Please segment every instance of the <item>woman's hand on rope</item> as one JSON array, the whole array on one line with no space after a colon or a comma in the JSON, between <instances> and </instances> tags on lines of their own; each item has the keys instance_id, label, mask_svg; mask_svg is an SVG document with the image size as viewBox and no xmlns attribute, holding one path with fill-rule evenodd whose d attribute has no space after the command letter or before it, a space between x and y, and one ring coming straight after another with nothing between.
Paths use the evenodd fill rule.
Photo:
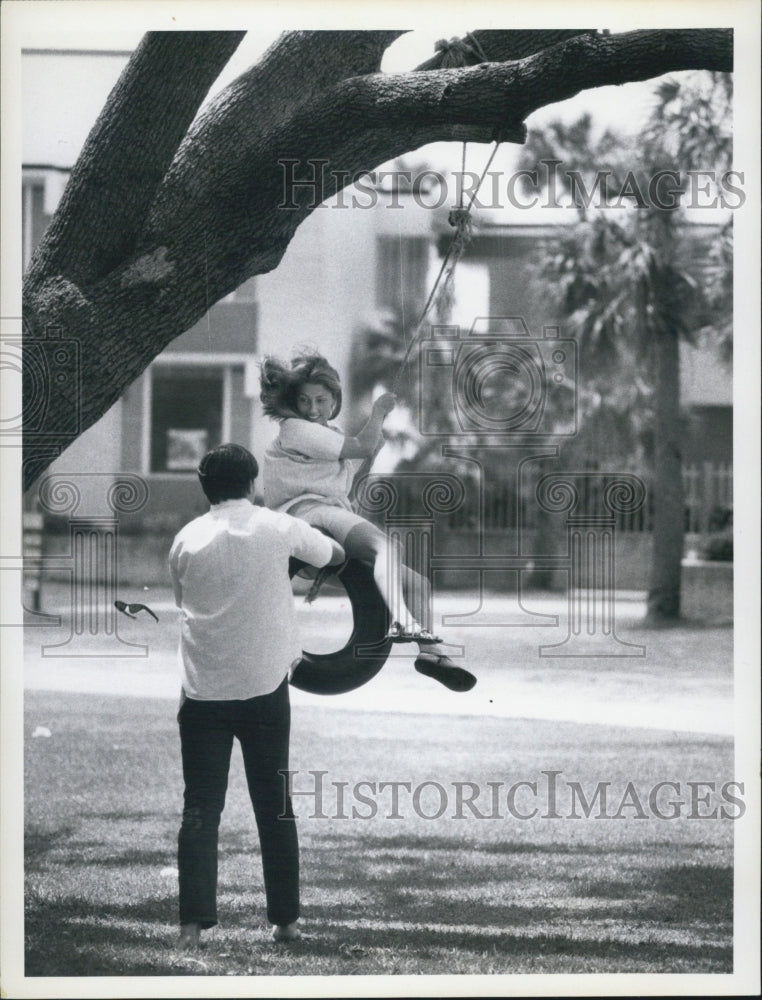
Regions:
<instances>
[{"instance_id":1,"label":"woman's hand on rope","mask_svg":"<svg viewBox=\"0 0 762 1000\"><path fill-rule=\"evenodd\" d=\"M386 416L396 405L396 397L390 393L385 393L373 402L369 419L366 424L356 436L346 438L339 457L343 459L360 457L366 459L372 459L383 442L382 424Z\"/></svg>"}]
</instances>

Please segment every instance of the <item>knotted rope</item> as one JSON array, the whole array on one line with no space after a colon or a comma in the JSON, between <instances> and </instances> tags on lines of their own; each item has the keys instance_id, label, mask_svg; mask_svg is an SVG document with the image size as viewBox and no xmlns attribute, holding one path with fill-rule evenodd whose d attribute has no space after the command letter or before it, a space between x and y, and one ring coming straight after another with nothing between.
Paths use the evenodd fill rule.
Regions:
<instances>
[{"instance_id":1,"label":"knotted rope","mask_svg":"<svg viewBox=\"0 0 762 1000\"><path fill-rule=\"evenodd\" d=\"M483 181L493 161L502 140L502 127L495 141L495 145L466 206L461 205L463 192L461 188L461 204L451 210L448 216L448 221L455 231L435 281L414 331L411 340L392 383L392 392L398 388L403 374L435 299L438 289L442 285L441 296L451 295L455 269L465 250L473 238L473 222L471 214L474 202ZM463 162L465 166L465 142Z\"/></svg>"}]
</instances>

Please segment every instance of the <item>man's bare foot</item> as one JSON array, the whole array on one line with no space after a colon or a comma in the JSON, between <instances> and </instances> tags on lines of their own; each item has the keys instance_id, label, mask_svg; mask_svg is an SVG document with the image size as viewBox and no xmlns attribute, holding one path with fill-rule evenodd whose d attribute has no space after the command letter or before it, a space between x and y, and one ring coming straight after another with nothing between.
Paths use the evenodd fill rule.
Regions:
<instances>
[{"instance_id":1,"label":"man's bare foot","mask_svg":"<svg viewBox=\"0 0 762 1000\"><path fill-rule=\"evenodd\" d=\"M200 942L200 936L201 928L200 923L195 922L180 925L180 934L176 946L178 951L194 951L198 949Z\"/></svg>"},{"instance_id":2,"label":"man's bare foot","mask_svg":"<svg viewBox=\"0 0 762 1000\"><path fill-rule=\"evenodd\" d=\"M286 942L295 940L300 937L300 932L296 921L286 925L276 925L272 932L272 939L276 942Z\"/></svg>"}]
</instances>

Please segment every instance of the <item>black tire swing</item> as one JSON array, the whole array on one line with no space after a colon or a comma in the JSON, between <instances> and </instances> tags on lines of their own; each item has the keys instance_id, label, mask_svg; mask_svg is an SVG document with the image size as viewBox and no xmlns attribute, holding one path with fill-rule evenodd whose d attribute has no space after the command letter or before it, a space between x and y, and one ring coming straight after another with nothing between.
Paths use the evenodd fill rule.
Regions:
<instances>
[{"instance_id":1,"label":"black tire swing","mask_svg":"<svg viewBox=\"0 0 762 1000\"><path fill-rule=\"evenodd\" d=\"M353 617L353 631L344 647L332 653L316 654L304 651L292 674L290 685L307 692L324 695L343 694L362 686L373 678L384 667L393 643L387 637L389 618L387 608L376 585L371 568L360 560L350 559L335 574L344 586L351 605ZM292 558L290 562L290 577L294 576L305 564ZM370 647L359 654L359 647Z\"/></svg>"}]
</instances>

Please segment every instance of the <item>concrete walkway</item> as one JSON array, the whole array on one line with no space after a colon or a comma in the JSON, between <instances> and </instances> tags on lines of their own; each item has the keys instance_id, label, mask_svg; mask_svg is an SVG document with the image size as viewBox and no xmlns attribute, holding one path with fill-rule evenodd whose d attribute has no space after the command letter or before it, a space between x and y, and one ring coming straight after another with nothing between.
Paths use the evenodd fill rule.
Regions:
<instances>
[{"instance_id":1,"label":"concrete walkway","mask_svg":"<svg viewBox=\"0 0 762 1000\"><path fill-rule=\"evenodd\" d=\"M593 637L576 648L574 657L546 655L571 650L571 645L559 646L567 635L567 599L543 594L528 595L520 606L501 594L480 599L475 593L449 593L436 597L437 628L465 666L477 675L478 683L470 693L456 694L413 670L414 651L394 654L373 681L346 695L323 697L292 689L293 704L340 710L478 715L551 720L727 735L733 733L732 629L685 628L651 631L643 629L644 595L618 595L615 630L622 644L611 644L605 657ZM99 651L93 638L72 637L66 590L47 597L46 611L61 613L61 627L26 629L24 680L26 689L75 691L175 699L180 695L175 653L178 631L178 613L167 590L124 594L127 601L144 601L161 618L158 625L142 611L135 620L118 616L118 633ZM351 613L345 597L324 594L310 607L297 598L304 647L314 652L328 652L343 646L350 633Z\"/></svg>"}]
</instances>

